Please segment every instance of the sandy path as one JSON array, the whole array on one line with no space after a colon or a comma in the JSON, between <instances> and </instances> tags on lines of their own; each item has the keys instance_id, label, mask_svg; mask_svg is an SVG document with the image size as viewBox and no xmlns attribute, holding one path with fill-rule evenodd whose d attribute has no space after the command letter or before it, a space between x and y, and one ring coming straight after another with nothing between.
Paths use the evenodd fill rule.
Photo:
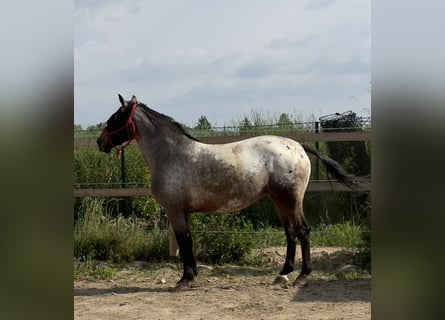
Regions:
<instances>
[{"instance_id":1,"label":"sandy path","mask_svg":"<svg viewBox=\"0 0 445 320\"><path fill-rule=\"evenodd\" d=\"M215 268L201 267L200 274L193 288L185 291L176 292L171 290L180 275L179 266L165 265L155 269L133 270L124 270L117 273L113 280L100 280L76 279L74 283L74 318L79 320L94 319L182 319L186 320L199 319L371 319L371 279L352 280L338 279L316 274L310 277L310 283L305 289L278 287L270 285L274 278L275 270L265 270L232 266ZM318 253L326 255L325 250ZM296 275L290 278L292 282Z\"/></svg>"}]
</instances>

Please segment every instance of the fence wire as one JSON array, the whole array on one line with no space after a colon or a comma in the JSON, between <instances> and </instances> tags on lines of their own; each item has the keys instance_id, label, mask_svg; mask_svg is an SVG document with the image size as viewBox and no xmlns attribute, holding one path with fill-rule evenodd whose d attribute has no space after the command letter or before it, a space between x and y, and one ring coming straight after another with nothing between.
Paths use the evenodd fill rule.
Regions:
<instances>
[{"instance_id":1,"label":"fence wire","mask_svg":"<svg viewBox=\"0 0 445 320\"><path fill-rule=\"evenodd\" d=\"M94 145L88 147L74 147L75 164L74 173L74 189L105 188L150 188L151 178L149 170L142 155L136 146L132 145L125 149L124 156L118 161L113 154L107 155L100 152ZM323 117L318 122L310 122L248 126L231 126L213 127L206 129L188 128L190 134L197 137L230 136L246 136L266 134L284 135L299 132L331 132L338 131L340 125L342 130L371 131L371 117L356 117L349 112L342 114L335 114ZM370 207L369 195L363 194L327 191L306 193L304 207L306 216L310 215L313 221L325 221L334 222L346 219L352 219L358 216L367 215ZM367 141L343 141L341 142L311 142L307 143L341 163L347 171L353 174L363 176L370 174L370 164L371 144ZM99 136L101 128L90 128L90 130L74 130L74 140L95 139ZM330 179L314 157L310 157L312 164L311 180L325 180ZM142 198L132 198L132 207L128 210L133 210L136 202L139 207L144 207L143 201L148 201ZM342 121L342 116L348 118ZM114 199L121 199L124 197L118 197Z\"/></svg>"}]
</instances>

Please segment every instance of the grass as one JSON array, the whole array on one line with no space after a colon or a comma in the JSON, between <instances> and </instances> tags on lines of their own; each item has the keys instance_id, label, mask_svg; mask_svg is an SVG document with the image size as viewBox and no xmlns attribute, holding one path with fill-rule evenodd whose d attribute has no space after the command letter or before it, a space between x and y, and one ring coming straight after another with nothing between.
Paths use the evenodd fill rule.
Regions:
<instances>
[{"instance_id":1,"label":"grass","mask_svg":"<svg viewBox=\"0 0 445 320\"><path fill-rule=\"evenodd\" d=\"M115 277L117 269L115 267L108 265L100 265L98 262L88 261L82 264L75 265L74 270L74 277L77 279L87 279L108 280L112 279Z\"/></svg>"},{"instance_id":2,"label":"grass","mask_svg":"<svg viewBox=\"0 0 445 320\"><path fill-rule=\"evenodd\" d=\"M81 211L74 228L74 256L78 259L85 261L94 259L99 260L110 260L114 262L153 259L160 259L166 256L168 252L168 234L163 231L155 229L148 231L145 226L132 220L131 218L123 218L121 215L114 219L105 213L103 207L103 200L98 200L84 199L81 207Z\"/></svg>"},{"instance_id":3,"label":"grass","mask_svg":"<svg viewBox=\"0 0 445 320\"><path fill-rule=\"evenodd\" d=\"M74 253L75 257L74 278L81 279L111 280L115 278L118 271L129 262L137 260L146 261L148 265L157 268L168 261L168 231L154 227L148 222L135 221L131 218L112 217L106 213L106 200L84 198L82 201L74 229ZM201 215L192 220L192 232L194 240L194 249L198 263L202 263L214 265L238 265L263 269L270 265L270 257L260 249L286 246L283 228L264 227L259 230L254 229L250 223L241 219L240 214L229 215L217 216ZM358 279L369 275L370 269L370 255L359 248L365 248L363 234L369 235L369 231L365 228L347 222L340 224L322 224L313 228L311 234L311 246L358 248L359 254L353 254L348 258L347 263L357 264L364 267L365 273L353 273L344 275L344 279ZM325 263L332 264L335 257L327 257ZM178 263L174 265L180 270L182 266ZM322 271L323 276L328 271ZM340 257L343 262L347 260ZM318 262L319 268L322 262Z\"/></svg>"},{"instance_id":4,"label":"grass","mask_svg":"<svg viewBox=\"0 0 445 320\"><path fill-rule=\"evenodd\" d=\"M311 233L311 242L312 246L330 246L347 247L351 248L354 247L358 247L363 244L362 235L363 232L369 232L362 227L353 224L349 222L346 222L341 224L332 224L330 225L322 224L314 228Z\"/></svg>"},{"instance_id":5,"label":"grass","mask_svg":"<svg viewBox=\"0 0 445 320\"><path fill-rule=\"evenodd\" d=\"M368 232L365 228L348 222L340 224L330 224L332 225L322 224L313 228L310 234L311 238L311 245L314 246L339 247L346 247L348 248L359 247L363 244L362 233ZM279 228L266 227L260 231L253 233L254 240L257 248L265 248L275 246L285 246L286 242L283 229Z\"/></svg>"},{"instance_id":6,"label":"grass","mask_svg":"<svg viewBox=\"0 0 445 320\"><path fill-rule=\"evenodd\" d=\"M82 261L98 260L116 262L130 262L135 260L156 261L163 261L168 259L168 231L157 228L148 228L149 223L120 216L113 218L105 212L104 200L94 199L84 199L78 213L78 217L74 229L74 254L76 259ZM238 214L217 216L202 215L199 220L192 221L192 232L194 239L194 248L196 256L201 261L220 264L234 262L242 263L243 259L255 248L264 248L276 246L286 246L283 228L266 227L260 230L254 230L249 222L243 221ZM316 246L361 247L363 243L362 233L368 231L361 227L347 222L342 224L322 225L315 227L311 233L311 245Z\"/></svg>"}]
</instances>

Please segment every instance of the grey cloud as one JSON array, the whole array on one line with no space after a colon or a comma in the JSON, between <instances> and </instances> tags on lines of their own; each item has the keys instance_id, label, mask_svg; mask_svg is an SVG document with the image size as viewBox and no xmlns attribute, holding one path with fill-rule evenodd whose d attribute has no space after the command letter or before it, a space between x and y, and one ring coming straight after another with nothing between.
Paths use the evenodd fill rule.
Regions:
<instances>
[{"instance_id":1,"label":"grey cloud","mask_svg":"<svg viewBox=\"0 0 445 320\"><path fill-rule=\"evenodd\" d=\"M333 38L328 41L324 41L318 36L314 35L310 35L300 39L292 40L285 38L274 39L267 44L265 46L261 53L246 61L238 67L236 76L243 78L262 78L274 76L302 76L309 73L326 74L345 74L370 73L370 57L363 53L361 58L358 52L345 48L343 37Z\"/></svg>"},{"instance_id":2,"label":"grey cloud","mask_svg":"<svg viewBox=\"0 0 445 320\"><path fill-rule=\"evenodd\" d=\"M364 90L369 82L370 58L366 52L370 41L368 22L359 21L361 15L355 19L344 16L343 9L349 5L345 2L335 3L330 0L309 0L302 5L291 2L284 2L278 6L263 2L261 6L236 2L224 4L216 18L204 19L207 5L197 10L189 4L183 4L179 7L170 3L135 1L76 0L75 7L79 16L75 24L76 67L75 94L84 98L76 100L75 114L81 114L77 108L86 108L84 100L102 101L109 94L113 103L116 91L129 96L134 94L143 101L182 121L195 121L201 113L219 121L238 116L243 112L253 109L248 100L266 109L281 108L283 112L293 111L285 108L303 107L310 108L338 106L351 95L358 96L358 90ZM106 18L115 17L117 11L122 10L123 22L118 24ZM139 5L142 9L132 24L127 24L125 20L135 16L133 12L139 10ZM103 114L97 102L95 114ZM325 23L319 18L328 15L330 19ZM295 12L300 16L296 17L289 12ZM246 17L245 12L251 13Z\"/></svg>"},{"instance_id":3,"label":"grey cloud","mask_svg":"<svg viewBox=\"0 0 445 320\"><path fill-rule=\"evenodd\" d=\"M137 82L142 81L150 83L159 82L167 84L184 82L189 84L195 81L207 81L213 79L219 79L233 75L233 70L243 56L238 52L231 52L223 53L218 55L210 53L201 56L193 54L196 50L191 50L191 54L187 53L179 56L174 55L162 57L145 57L138 62L128 66L123 66L120 71L121 79L131 82Z\"/></svg>"},{"instance_id":4,"label":"grey cloud","mask_svg":"<svg viewBox=\"0 0 445 320\"><path fill-rule=\"evenodd\" d=\"M320 9L331 6L332 5L337 1L335 0L310 0L306 6L305 8L308 10L315 10Z\"/></svg>"}]
</instances>

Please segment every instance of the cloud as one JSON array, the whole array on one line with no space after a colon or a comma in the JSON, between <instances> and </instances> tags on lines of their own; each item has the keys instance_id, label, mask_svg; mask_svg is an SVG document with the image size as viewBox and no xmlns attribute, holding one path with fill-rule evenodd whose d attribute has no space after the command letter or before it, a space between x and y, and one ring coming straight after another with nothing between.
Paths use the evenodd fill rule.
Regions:
<instances>
[{"instance_id":1,"label":"cloud","mask_svg":"<svg viewBox=\"0 0 445 320\"><path fill-rule=\"evenodd\" d=\"M315 10L325 8L331 6L335 4L336 0L310 0L306 6L305 8L308 10Z\"/></svg>"},{"instance_id":2,"label":"cloud","mask_svg":"<svg viewBox=\"0 0 445 320\"><path fill-rule=\"evenodd\" d=\"M267 1L257 1L254 5L242 2L230 1L215 6L196 0L191 2L101 1L83 1L75 2L75 121L94 124L110 111L105 102L115 106L115 94L135 95L149 105L158 106L180 121L192 123L201 115L207 113L219 118L210 121L223 122L252 107L248 100L266 108L280 108L287 112L297 107L309 111L315 108L336 108L347 103L350 96L360 96L359 91L369 90L370 50L369 17L368 5L351 5L345 1L331 2L319 1L315 4L327 10L309 10L304 3L288 1L272 4ZM366 106L370 105L369 96L361 99Z\"/></svg>"}]
</instances>

